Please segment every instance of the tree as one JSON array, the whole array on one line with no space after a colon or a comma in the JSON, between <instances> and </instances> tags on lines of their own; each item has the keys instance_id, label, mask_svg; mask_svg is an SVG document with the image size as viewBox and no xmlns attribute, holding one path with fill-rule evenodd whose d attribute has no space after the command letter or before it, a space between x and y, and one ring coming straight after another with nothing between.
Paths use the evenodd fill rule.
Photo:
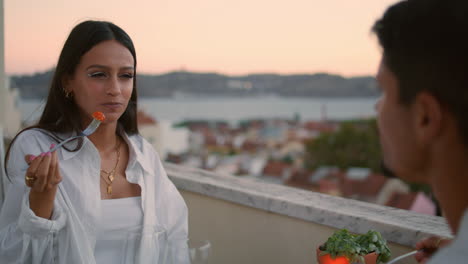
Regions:
<instances>
[{"instance_id":1,"label":"tree","mask_svg":"<svg viewBox=\"0 0 468 264\"><path fill-rule=\"evenodd\" d=\"M307 158L306 166L310 169L314 169L321 166L337 166L342 169L346 169L352 167L366 167L371 169L376 172L380 171L381 155L381 151L378 137L376 119L370 119L368 120L356 120L343 122L337 131L329 133L323 133L318 137L306 143L306 152Z\"/></svg>"}]
</instances>

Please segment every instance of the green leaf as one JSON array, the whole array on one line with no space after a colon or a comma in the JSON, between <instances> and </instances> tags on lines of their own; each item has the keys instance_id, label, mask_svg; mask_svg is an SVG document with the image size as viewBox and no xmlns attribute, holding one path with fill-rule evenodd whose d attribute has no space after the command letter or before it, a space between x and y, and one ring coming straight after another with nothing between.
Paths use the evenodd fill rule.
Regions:
<instances>
[{"instance_id":1,"label":"green leaf","mask_svg":"<svg viewBox=\"0 0 468 264\"><path fill-rule=\"evenodd\" d=\"M331 255L332 259L338 256L345 256L353 262L360 263L364 263L364 256L369 253L375 252L378 256L377 261L378 264L390 260L391 254L386 242L378 231L370 230L366 234L358 235L351 234L347 229L337 230L332 236L330 236L324 245L325 250L324 251Z\"/></svg>"}]
</instances>

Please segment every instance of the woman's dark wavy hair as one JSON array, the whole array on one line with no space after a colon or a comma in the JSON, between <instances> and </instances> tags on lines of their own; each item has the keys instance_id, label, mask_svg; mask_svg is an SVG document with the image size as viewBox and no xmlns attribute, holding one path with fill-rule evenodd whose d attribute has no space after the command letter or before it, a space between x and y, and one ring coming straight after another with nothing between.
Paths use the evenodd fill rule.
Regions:
<instances>
[{"instance_id":1,"label":"woman's dark wavy hair","mask_svg":"<svg viewBox=\"0 0 468 264\"><path fill-rule=\"evenodd\" d=\"M37 124L24 129L17 134L11 143L5 158L5 164L7 164L10 149L17 137L23 132L30 129L37 128L47 131L51 137L58 141L63 140L57 135L60 133L70 133L82 131L80 112L72 97L67 99L63 85L63 81L68 77L73 76L82 56L99 43L110 40L115 40L127 48L133 56L135 69L137 64L135 48L131 39L124 30L112 23L104 21L84 21L73 28L64 45L60 55L50 87L44 110ZM136 78L133 78L133 90L127 107L125 111L118 121L118 127L119 133L125 132L129 135L138 134L137 117L137 99ZM75 149L68 151L76 151L82 147L82 138Z\"/></svg>"}]
</instances>

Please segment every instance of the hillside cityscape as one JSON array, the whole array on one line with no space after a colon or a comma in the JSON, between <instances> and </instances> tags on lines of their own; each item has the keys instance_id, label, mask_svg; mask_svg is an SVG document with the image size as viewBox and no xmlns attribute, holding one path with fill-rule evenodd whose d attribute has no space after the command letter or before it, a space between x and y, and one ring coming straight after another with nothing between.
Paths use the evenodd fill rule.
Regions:
<instances>
[{"instance_id":1,"label":"hillside cityscape","mask_svg":"<svg viewBox=\"0 0 468 264\"><path fill-rule=\"evenodd\" d=\"M411 185L396 179L390 179L383 175L380 168L381 158L375 119L363 119L343 121L323 120L314 121L294 119L266 119L242 120L236 125L224 121L202 120L189 120L173 125L169 125L158 121L143 112L139 112L139 125L142 134L151 142L165 160L172 163L213 171L217 174L283 185L403 209L431 215L439 214L436 203L432 200L430 191L425 186Z\"/></svg>"},{"instance_id":2,"label":"hillside cityscape","mask_svg":"<svg viewBox=\"0 0 468 264\"><path fill-rule=\"evenodd\" d=\"M149 97L192 97L227 96L251 96L274 95L286 97L363 97L378 96L379 92L374 78L370 76L346 78L342 76L322 73L296 75L260 74L254 74L242 76L231 76L214 73L198 73L181 71L157 75L137 74L138 92L140 96ZM53 69L45 72L28 75L17 75L11 77L12 86L19 89L22 99L44 98L53 75Z\"/></svg>"}]
</instances>

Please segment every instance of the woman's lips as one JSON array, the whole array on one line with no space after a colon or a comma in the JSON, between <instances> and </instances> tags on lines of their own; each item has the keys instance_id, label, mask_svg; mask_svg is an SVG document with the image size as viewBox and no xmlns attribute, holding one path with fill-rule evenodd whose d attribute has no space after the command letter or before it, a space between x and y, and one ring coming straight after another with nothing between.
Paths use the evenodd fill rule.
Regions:
<instances>
[{"instance_id":1,"label":"woman's lips","mask_svg":"<svg viewBox=\"0 0 468 264\"><path fill-rule=\"evenodd\" d=\"M123 105L120 103L103 103L105 104L101 104L105 107L111 109L116 109L121 107Z\"/></svg>"}]
</instances>

